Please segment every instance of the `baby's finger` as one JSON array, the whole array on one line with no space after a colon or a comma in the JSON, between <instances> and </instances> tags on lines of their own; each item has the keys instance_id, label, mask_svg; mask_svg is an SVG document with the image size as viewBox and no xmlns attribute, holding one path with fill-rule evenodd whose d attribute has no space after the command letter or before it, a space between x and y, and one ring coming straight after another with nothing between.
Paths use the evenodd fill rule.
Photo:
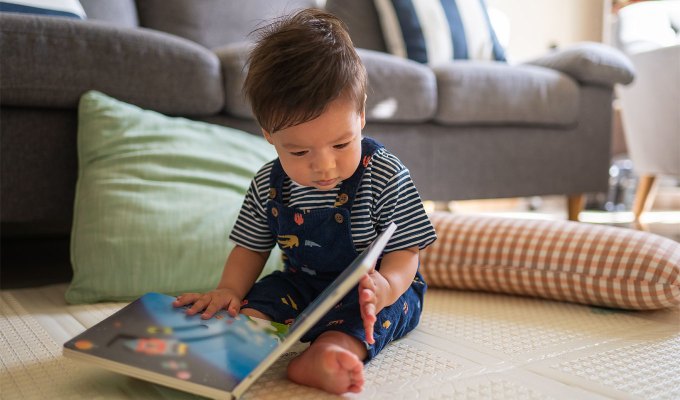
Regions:
<instances>
[{"instance_id":1,"label":"baby's finger","mask_svg":"<svg viewBox=\"0 0 680 400\"><path fill-rule=\"evenodd\" d=\"M360 302L363 303L367 303L372 302L370 303L375 303L377 299L374 291L370 289L362 289L360 293Z\"/></svg>"},{"instance_id":2,"label":"baby's finger","mask_svg":"<svg viewBox=\"0 0 680 400\"><path fill-rule=\"evenodd\" d=\"M186 293L176 297L176 300L171 304L175 307L180 307L189 304L193 303L198 299L199 295L198 293Z\"/></svg>"},{"instance_id":3,"label":"baby's finger","mask_svg":"<svg viewBox=\"0 0 680 400\"><path fill-rule=\"evenodd\" d=\"M222 308L220 304L216 301L212 301L205 309L205 311L201 314L201 318L204 319L208 319L212 318L213 315Z\"/></svg>"},{"instance_id":4,"label":"baby's finger","mask_svg":"<svg viewBox=\"0 0 680 400\"><path fill-rule=\"evenodd\" d=\"M225 307L230 316L235 317L237 316L240 310L241 302L237 299L232 299Z\"/></svg>"},{"instance_id":5,"label":"baby's finger","mask_svg":"<svg viewBox=\"0 0 680 400\"><path fill-rule=\"evenodd\" d=\"M211 296L207 295L202 295L199 299L195 301L192 307L187 310L187 314L192 315L193 315L205 309L206 307L212 300Z\"/></svg>"},{"instance_id":6,"label":"baby's finger","mask_svg":"<svg viewBox=\"0 0 680 400\"><path fill-rule=\"evenodd\" d=\"M363 323L366 334L366 339L369 344L374 344L374 339L373 335L374 331L374 325L376 320L375 311L375 305L372 303L368 303L362 307L362 313Z\"/></svg>"},{"instance_id":7,"label":"baby's finger","mask_svg":"<svg viewBox=\"0 0 680 400\"><path fill-rule=\"evenodd\" d=\"M361 278L360 283L360 287L366 288L369 289L374 289L376 285L370 273L366 274Z\"/></svg>"}]
</instances>

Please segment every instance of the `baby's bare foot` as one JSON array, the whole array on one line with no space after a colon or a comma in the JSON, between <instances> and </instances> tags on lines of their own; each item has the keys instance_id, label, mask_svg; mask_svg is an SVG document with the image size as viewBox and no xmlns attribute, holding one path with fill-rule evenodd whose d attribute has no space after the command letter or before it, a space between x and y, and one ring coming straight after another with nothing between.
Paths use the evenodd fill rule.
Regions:
<instances>
[{"instance_id":1,"label":"baby's bare foot","mask_svg":"<svg viewBox=\"0 0 680 400\"><path fill-rule=\"evenodd\" d=\"M290 362L288 369L288 378L297 383L321 389L334 394L341 394L349 392L361 392L364 383L363 368L363 362L352 352L338 345L330 343L315 343L302 354Z\"/></svg>"}]
</instances>

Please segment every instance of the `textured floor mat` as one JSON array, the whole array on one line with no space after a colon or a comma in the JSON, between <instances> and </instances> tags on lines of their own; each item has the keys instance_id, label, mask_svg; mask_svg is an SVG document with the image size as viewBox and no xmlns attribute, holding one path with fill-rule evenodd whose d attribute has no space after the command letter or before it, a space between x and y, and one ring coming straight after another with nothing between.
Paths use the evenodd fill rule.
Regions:
<instances>
[{"instance_id":1,"label":"textured floor mat","mask_svg":"<svg viewBox=\"0 0 680 400\"><path fill-rule=\"evenodd\" d=\"M425 310L420 327L406 338L392 344L366 366L366 388L361 394L345 397L375 399L595 399L610 398L633 399L680 399L680 309L651 312L627 312L519 297L480 293L430 290L425 299ZM66 306L63 302L64 285L43 288L3 291L0 297L0 385L3 399L82 398L128 399L133 398L190 398L194 396L88 366L61 356L61 346L64 341L119 309L123 305L110 303L82 306ZM312 399L337 397L291 383L284 377L287 361L305 348L302 344L284 356L243 396L247 399Z\"/></svg>"}]
</instances>

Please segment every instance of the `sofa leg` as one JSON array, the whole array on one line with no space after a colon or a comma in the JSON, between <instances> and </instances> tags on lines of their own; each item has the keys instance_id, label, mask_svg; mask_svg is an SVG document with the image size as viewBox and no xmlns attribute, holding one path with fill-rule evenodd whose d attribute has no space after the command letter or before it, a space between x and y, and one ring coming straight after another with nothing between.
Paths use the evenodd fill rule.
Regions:
<instances>
[{"instance_id":1,"label":"sofa leg","mask_svg":"<svg viewBox=\"0 0 680 400\"><path fill-rule=\"evenodd\" d=\"M633 205L633 211L636 221L638 221L642 213L650 209L656 193L655 186L656 176L652 175L641 175L638 184Z\"/></svg>"},{"instance_id":2,"label":"sofa leg","mask_svg":"<svg viewBox=\"0 0 680 400\"><path fill-rule=\"evenodd\" d=\"M583 209L585 205L585 194L572 194L567 196L568 214L568 219L572 221L578 221L578 217L580 213Z\"/></svg>"}]
</instances>

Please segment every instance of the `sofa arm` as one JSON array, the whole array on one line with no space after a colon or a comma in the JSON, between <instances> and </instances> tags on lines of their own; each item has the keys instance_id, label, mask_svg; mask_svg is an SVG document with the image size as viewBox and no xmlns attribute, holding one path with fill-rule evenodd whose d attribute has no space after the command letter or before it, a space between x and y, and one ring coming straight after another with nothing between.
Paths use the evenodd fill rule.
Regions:
<instances>
[{"instance_id":1,"label":"sofa arm","mask_svg":"<svg viewBox=\"0 0 680 400\"><path fill-rule=\"evenodd\" d=\"M606 86L614 86L614 84L627 84L633 81L634 75L634 69L631 62L624 54L612 47L598 43L583 42L528 62L527 64L550 68L564 73L583 83Z\"/></svg>"},{"instance_id":2,"label":"sofa arm","mask_svg":"<svg viewBox=\"0 0 680 400\"><path fill-rule=\"evenodd\" d=\"M0 92L3 105L76 109L80 95L89 90L96 89L126 102L164 113L196 116L213 114L222 108L223 98L219 60L212 52L190 41L166 34L145 29L130 29L89 21L4 13L0 15L0 46L2 50Z\"/></svg>"}]
</instances>

